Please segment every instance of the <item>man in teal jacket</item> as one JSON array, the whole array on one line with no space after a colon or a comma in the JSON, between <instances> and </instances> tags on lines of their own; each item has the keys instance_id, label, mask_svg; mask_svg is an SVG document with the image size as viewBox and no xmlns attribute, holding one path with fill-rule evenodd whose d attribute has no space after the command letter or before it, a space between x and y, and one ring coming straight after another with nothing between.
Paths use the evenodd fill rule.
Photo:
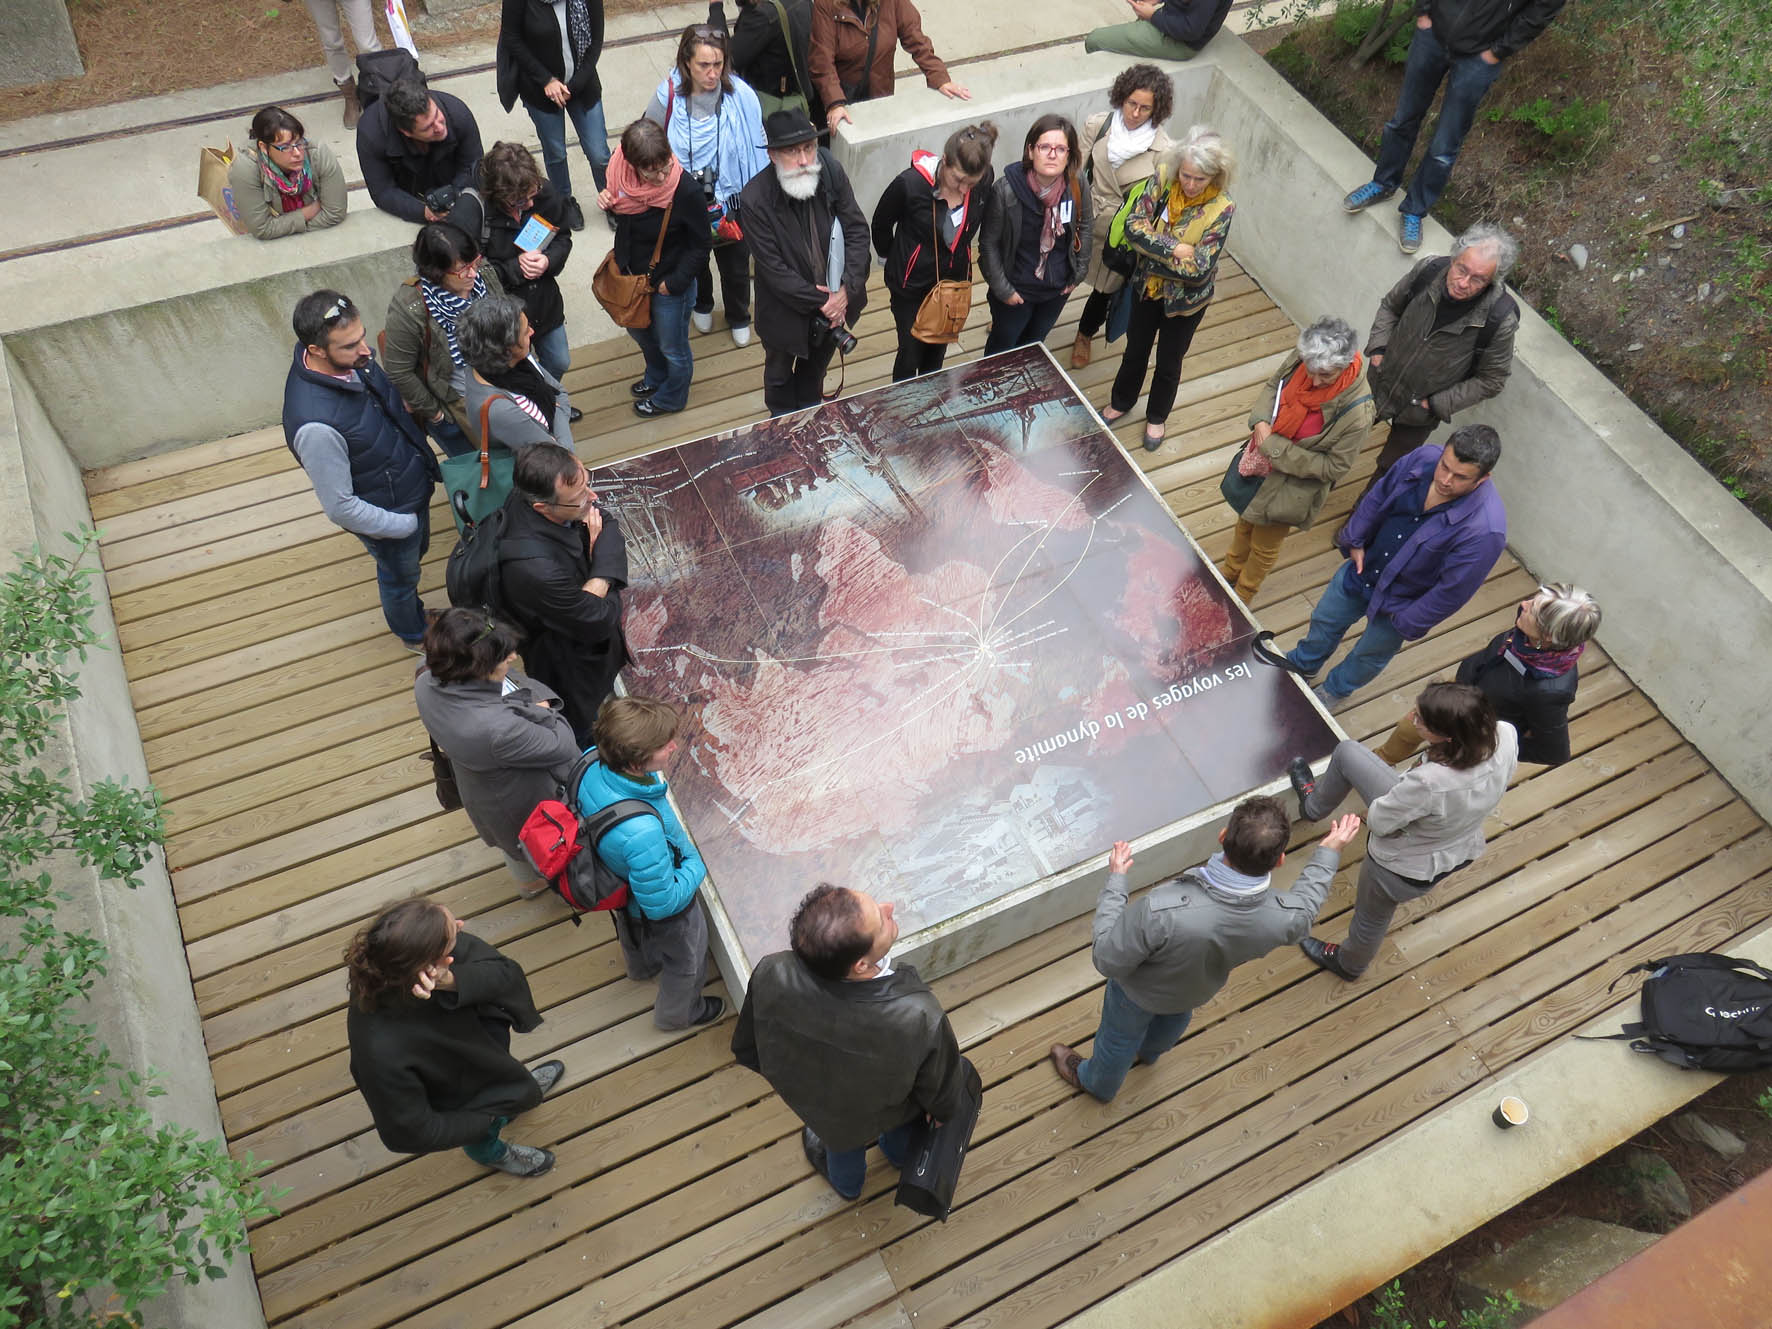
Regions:
<instances>
[{"instance_id":1,"label":"man in teal jacket","mask_svg":"<svg viewBox=\"0 0 1772 1329\"><path fill-rule=\"evenodd\" d=\"M637 799L652 805L657 817L636 816L618 823L601 838L596 852L610 869L629 883L631 902L613 915L629 977L637 981L659 980L653 1020L659 1029L672 1030L717 1022L726 1007L720 998L701 995L707 974L708 933L696 893L706 874L705 864L669 803L663 770L678 749L679 715L667 702L632 696L608 699L599 710L594 732L600 760L588 768L574 794L581 815L588 816L621 799Z\"/></svg>"}]
</instances>

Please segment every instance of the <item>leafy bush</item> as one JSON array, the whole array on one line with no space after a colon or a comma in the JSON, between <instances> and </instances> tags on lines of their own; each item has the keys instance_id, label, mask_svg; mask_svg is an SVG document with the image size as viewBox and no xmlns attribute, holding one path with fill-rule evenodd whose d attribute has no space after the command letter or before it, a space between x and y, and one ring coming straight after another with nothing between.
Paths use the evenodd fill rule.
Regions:
<instances>
[{"instance_id":1,"label":"leafy bush","mask_svg":"<svg viewBox=\"0 0 1772 1329\"><path fill-rule=\"evenodd\" d=\"M68 1329L100 1321L140 1325L139 1307L178 1277L192 1283L222 1275L221 1264L246 1244L246 1223L273 1212L252 1177L253 1165L189 1130L156 1125L142 1101L164 1090L119 1065L80 1016L80 1005L105 972L105 951L96 937L58 927L54 864L69 858L134 889L164 831L158 794L106 780L76 795L65 770L53 773L40 766L67 703L79 696L74 664L99 642L91 627L90 570L79 566L95 537L88 531L67 537L75 547L70 557L33 553L0 584L0 822L0 1006L0 1329L22 1323Z\"/></svg>"},{"instance_id":2,"label":"leafy bush","mask_svg":"<svg viewBox=\"0 0 1772 1329\"><path fill-rule=\"evenodd\" d=\"M1461 1310L1456 1329L1508 1329L1516 1323L1523 1309L1517 1297L1510 1291L1504 1291L1500 1298L1486 1296L1482 1307ZM1414 1322L1409 1318L1404 1291L1398 1278L1374 1293L1373 1316L1372 1323L1375 1329L1414 1329ZM1448 1322L1429 1316L1424 1329L1451 1329Z\"/></svg>"},{"instance_id":3,"label":"leafy bush","mask_svg":"<svg viewBox=\"0 0 1772 1329\"><path fill-rule=\"evenodd\" d=\"M1555 160L1567 163L1584 160L1601 141L1610 126L1610 103L1604 100L1588 101L1578 96L1570 99L1560 105L1547 96L1540 97L1506 111L1498 108L1486 113L1492 120L1505 119L1530 126L1544 136L1549 155Z\"/></svg>"},{"instance_id":4,"label":"leafy bush","mask_svg":"<svg viewBox=\"0 0 1772 1329\"><path fill-rule=\"evenodd\" d=\"M1396 16L1396 11L1386 12L1385 6L1375 0L1335 9L1330 21L1335 36L1350 49L1359 47L1380 21L1391 22ZM1403 65L1406 61L1414 28L1412 22L1404 22L1393 34L1382 52L1382 57L1388 64Z\"/></svg>"}]
</instances>

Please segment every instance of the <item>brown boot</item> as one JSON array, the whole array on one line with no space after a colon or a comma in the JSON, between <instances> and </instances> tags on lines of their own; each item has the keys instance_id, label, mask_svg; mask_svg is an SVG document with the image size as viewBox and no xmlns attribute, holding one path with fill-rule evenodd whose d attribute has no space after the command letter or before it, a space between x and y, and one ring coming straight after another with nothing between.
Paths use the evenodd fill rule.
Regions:
<instances>
[{"instance_id":1,"label":"brown boot","mask_svg":"<svg viewBox=\"0 0 1772 1329\"><path fill-rule=\"evenodd\" d=\"M354 129L362 114L362 107L359 98L354 76L348 76L343 82L338 84L344 101L343 126L347 129Z\"/></svg>"},{"instance_id":2,"label":"brown boot","mask_svg":"<svg viewBox=\"0 0 1772 1329\"><path fill-rule=\"evenodd\" d=\"M1088 366L1092 359L1092 338L1079 333L1074 341L1071 352L1070 366L1074 369L1080 369Z\"/></svg>"}]
</instances>

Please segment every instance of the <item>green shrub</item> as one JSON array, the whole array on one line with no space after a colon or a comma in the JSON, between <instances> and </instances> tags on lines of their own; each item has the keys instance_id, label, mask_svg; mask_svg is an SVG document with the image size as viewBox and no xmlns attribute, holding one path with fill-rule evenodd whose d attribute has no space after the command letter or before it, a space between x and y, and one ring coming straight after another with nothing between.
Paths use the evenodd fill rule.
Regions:
<instances>
[{"instance_id":1,"label":"green shrub","mask_svg":"<svg viewBox=\"0 0 1772 1329\"><path fill-rule=\"evenodd\" d=\"M1385 22L1394 22L1398 17L1413 11L1407 6L1393 6L1388 16L1383 14L1383 5L1373 0L1336 9L1329 21L1335 37L1352 50L1363 42L1383 15ZM1388 42L1382 53L1382 59L1393 65L1403 65L1406 61L1414 24L1405 21Z\"/></svg>"},{"instance_id":2,"label":"green shrub","mask_svg":"<svg viewBox=\"0 0 1772 1329\"><path fill-rule=\"evenodd\" d=\"M1586 158L1604 137L1609 127L1611 107L1607 101L1588 101L1578 96L1559 104L1546 95L1505 111L1499 108L1486 113L1493 120L1505 119L1530 126L1544 136L1549 153L1557 161L1574 162Z\"/></svg>"},{"instance_id":3,"label":"green shrub","mask_svg":"<svg viewBox=\"0 0 1772 1329\"><path fill-rule=\"evenodd\" d=\"M76 794L65 771L51 772L40 765L68 702L80 695L74 664L100 642L91 627L90 570L79 566L95 540L91 531L67 537L75 547L70 557L34 553L0 581L0 755L0 916L10 921L0 946L0 1329L21 1324L67 1329L99 1321L140 1325L139 1308L177 1278L191 1283L222 1275L222 1264L246 1244L246 1223L272 1212L253 1176L252 1160L233 1160L222 1143L154 1122L142 1101L164 1091L119 1065L80 1016L85 997L107 971L99 939L58 926L54 866L71 859L134 889L164 831L159 795L105 779Z\"/></svg>"}]
</instances>

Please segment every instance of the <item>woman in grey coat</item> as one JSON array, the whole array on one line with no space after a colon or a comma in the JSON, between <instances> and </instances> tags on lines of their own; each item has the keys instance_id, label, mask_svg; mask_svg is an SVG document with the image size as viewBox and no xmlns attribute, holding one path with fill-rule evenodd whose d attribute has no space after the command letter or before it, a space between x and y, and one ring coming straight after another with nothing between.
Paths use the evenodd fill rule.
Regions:
<instances>
[{"instance_id":1,"label":"woman in grey coat","mask_svg":"<svg viewBox=\"0 0 1772 1329\"><path fill-rule=\"evenodd\" d=\"M477 610L453 607L442 612L424 635L426 661L415 682L416 707L428 733L452 761L465 812L483 841L502 850L512 875L525 885L519 893L531 897L546 889L522 854L517 833L537 803L554 796L581 752L555 693L514 669L519 641L516 632Z\"/></svg>"},{"instance_id":2,"label":"woman in grey coat","mask_svg":"<svg viewBox=\"0 0 1772 1329\"><path fill-rule=\"evenodd\" d=\"M537 442L557 443L570 451L574 448L570 427L571 407L565 387L531 354L533 332L522 302L508 295L489 295L475 302L458 321L456 338L469 367L463 392L469 439L477 449L481 444L481 414L484 403L491 401L485 420L493 441L511 450Z\"/></svg>"},{"instance_id":3,"label":"woman in grey coat","mask_svg":"<svg viewBox=\"0 0 1772 1329\"><path fill-rule=\"evenodd\" d=\"M1299 800L1300 818L1313 821L1331 814L1351 790L1366 798L1369 834L1347 938L1339 945L1307 938L1299 945L1313 964L1349 982L1359 977L1374 959L1398 905L1427 893L1435 884L1478 858L1485 845L1483 822L1500 802L1518 763L1518 738L1513 726L1497 719L1489 698L1477 687L1458 683L1431 683L1419 694L1411 719L1429 747L1417 764L1401 774L1376 755L1351 739L1337 745L1325 774L1314 779L1304 758L1294 758L1286 770Z\"/></svg>"}]
</instances>

